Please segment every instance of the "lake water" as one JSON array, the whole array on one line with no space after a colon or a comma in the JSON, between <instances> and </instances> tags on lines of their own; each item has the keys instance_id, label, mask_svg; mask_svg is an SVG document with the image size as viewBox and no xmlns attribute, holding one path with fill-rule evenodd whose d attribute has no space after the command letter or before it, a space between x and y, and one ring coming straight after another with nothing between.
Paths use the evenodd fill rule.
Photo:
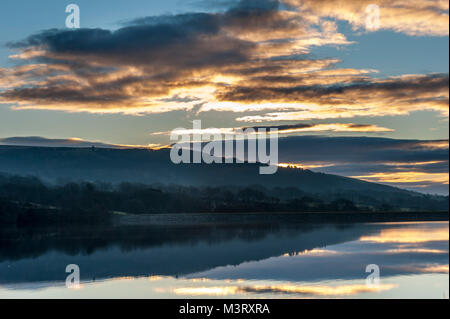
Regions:
<instances>
[{"instance_id":1,"label":"lake water","mask_svg":"<svg viewBox=\"0 0 450 319\"><path fill-rule=\"evenodd\" d=\"M449 298L449 222L360 223L356 224L313 224L289 222L275 223L252 223L244 224L226 224L130 226L68 230L4 230L0 232L0 298L439 298ZM81 280L80 286L67 288L65 282L68 275L65 271L68 264L79 265ZM376 265L380 272L379 282L366 280L371 273L365 271L368 265Z\"/></svg>"}]
</instances>

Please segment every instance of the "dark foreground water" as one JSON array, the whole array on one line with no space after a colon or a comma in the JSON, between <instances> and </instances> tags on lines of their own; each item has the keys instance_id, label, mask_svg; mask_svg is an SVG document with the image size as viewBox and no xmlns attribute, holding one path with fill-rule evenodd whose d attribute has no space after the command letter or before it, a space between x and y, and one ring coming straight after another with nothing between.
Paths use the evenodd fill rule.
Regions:
<instances>
[{"instance_id":1,"label":"dark foreground water","mask_svg":"<svg viewBox=\"0 0 450 319\"><path fill-rule=\"evenodd\" d=\"M124 226L118 227L53 230L14 229L0 230L0 298L240 298L449 298L449 222L364 223L350 224L313 224L284 221L279 223L256 223L183 225ZM81 284L77 287L66 288L66 267L69 263L80 266ZM379 282L367 279L372 274L365 271L368 264L372 270L378 266L380 273Z\"/></svg>"}]
</instances>

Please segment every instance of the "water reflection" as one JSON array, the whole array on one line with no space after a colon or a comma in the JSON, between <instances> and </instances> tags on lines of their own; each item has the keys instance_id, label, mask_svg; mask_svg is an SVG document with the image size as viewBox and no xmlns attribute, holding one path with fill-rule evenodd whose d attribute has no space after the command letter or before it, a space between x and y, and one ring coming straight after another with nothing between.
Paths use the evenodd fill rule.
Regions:
<instances>
[{"instance_id":1,"label":"water reflection","mask_svg":"<svg viewBox=\"0 0 450 319\"><path fill-rule=\"evenodd\" d=\"M108 297L119 298L134 297L138 298L221 297L246 298L258 297L275 298L385 297L406 298L448 298L449 261L448 257L449 235L448 222L416 222L412 223L383 223L340 225L317 225L290 223L270 224L179 226L138 227L113 229L76 238L74 233L57 234L43 238L41 244L35 243L21 254L13 249L15 243L22 247L25 236L17 238L3 236L0 258L0 297L36 297L77 298ZM81 267L82 287L77 291L66 289L63 285L65 278L65 266L71 263L77 264ZM365 267L370 264L378 264L381 270L381 284L373 289L365 285ZM71 238L75 241L68 246L57 242L69 243ZM101 233L105 236L99 241Z\"/></svg>"},{"instance_id":2,"label":"water reflection","mask_svg":"<svg viewBox=\"0 0 450 319\"><path fill-rule=\"evenodd\" d=\"M261 285L247 286L243 285L215 287L193 287L189 288L183 287L173 289L173 292L178 295L187 296L225 296L250 293L259 294L266 294L270 293L277 294L287 294L309 296L347 296L376 291L379 292L392 289L397 286L394 284L384 284L374 288L370 288L363 284L345 284L338 286L314 285L300 285L285 283L287 284L269 285Z\"/></svg>"},{"instance_id":3,"label":"water reflection","mask_svg":"<svg viewBox=\"0 0 450 319\"><path fill-rule=\"evenodd\" d=\"M390 226L390 228L382 229L379 234L361 237L360 241L383 243L413 244L441 241L449 241L449 228L435 223L422 223L420 228L417 227L417 223L398 223L396 224L385 224Z\"/></svg>"}]
</instances>

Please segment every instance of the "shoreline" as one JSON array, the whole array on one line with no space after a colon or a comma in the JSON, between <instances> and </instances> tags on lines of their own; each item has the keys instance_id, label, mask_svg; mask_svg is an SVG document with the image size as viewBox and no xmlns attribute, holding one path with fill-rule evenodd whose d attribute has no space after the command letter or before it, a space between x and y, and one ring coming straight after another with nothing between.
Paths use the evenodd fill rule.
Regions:
<instances>
[{"instance_id":1,"label":"shoreline","mask_svg":"<svg viewBox=\"0 0 450 319\"><path fill-rule=\"evenodd\" d=\"M449 221L449 212L324 212L258 213L253 212L251 213L184 213L144 214L140 215L128 214L116 214L113 218L113 224L117 226L130 226L139 225L143 226L158 225L186 226L216 224L279 223L287 222L304 223L352 223L397 222L404 222Z\"/></svg>"}]
</instances>

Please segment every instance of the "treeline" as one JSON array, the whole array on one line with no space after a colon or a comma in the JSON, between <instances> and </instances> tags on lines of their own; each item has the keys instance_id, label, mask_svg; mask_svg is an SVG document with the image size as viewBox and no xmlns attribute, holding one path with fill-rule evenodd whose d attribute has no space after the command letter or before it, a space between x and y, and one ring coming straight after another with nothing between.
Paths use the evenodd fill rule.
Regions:
<instances>
[{"instance_id":1,"label":"treeline","mask_svg":"<svg viewBox=\"0 0 450 319\"><path fill-rule=\"evenodd\" d=\"M267 189L261 186L247 187L202 187L150 185L124 183L116 185L101 183L70 183L63 185L48 185L34 177L27 177L0 175L0 224L34 225L52 223L108 223L112 212L118 212L136 214L163 213L187 213L268 212L311 212L340 211L344 212L365 211L391 211L400 209L404 203L398 205L377 201L369 196L362 197L343 192L325 195L308 194L292 187ZM417 197L418 209L427 199L430 203L425 204L433 210L444 210L439 207L448 207L448 196L445 204L424 196ZM415 209L411 199L408 204L411 209Z\"/></svg>"}]
</instances>

